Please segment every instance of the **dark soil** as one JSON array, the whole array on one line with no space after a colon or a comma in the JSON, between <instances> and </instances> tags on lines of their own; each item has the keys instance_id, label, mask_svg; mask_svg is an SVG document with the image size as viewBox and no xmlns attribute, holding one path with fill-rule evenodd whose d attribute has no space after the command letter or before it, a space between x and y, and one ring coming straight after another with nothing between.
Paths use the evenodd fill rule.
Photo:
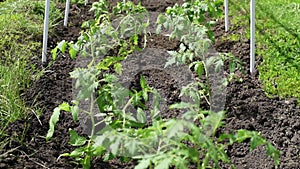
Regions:
<instances>
[{"instance_id":1,"label":"dark soil","mask_svg":"<svg viewBox=\"0 0 300 169\"><path fill-rule=\"evenodd\" d=\"M268 98L264 92L261 84L258 78L258 72L253 75L248 75L249 55L249 40L243 39L236 41L222 40L222 36L235 32L245 33L244 28L238 28L228 33L224 32L224 25L221 20L214 28L216 38L215 47L218 52L231 52L237 57L241 59L246 70L246 74L243 77L243 82L231 82L227 88L226 104L225 109L227 112L226 126L221 131L228 132L238 129L245 129L258 131L272 143L281 151L280 162L280 169L300 169L300 110L295 99L283 99L276 97ZM57 159L61 153L69 152L73 149L68 143L69 139L68 128L74 128L80 132L81 128L73 122L70 114L62 112L52 140L47 143L44 138L48 130L48 122L52 113L54 108L63 102L70 102L72 99L72 81L69 77L69 73L74 69L75 61L71 60L68 56L60 56L54 63L47 67L43 76L28 89L24 95L24 97L28 105L36 105L44 110L38 120L33 114L29 114L28 119L18 121L10 125L6 132L17 137L21 135L25 128L24 139L22 144L16 140L10 142L0 154L0 168L75 168L80 167L67 158L61 158ZM273 161L267 157L264 147L260 147L253 151L249 151L249 143L243 143L241 144L236 144L228 148L228 154L232 161L238 169L275 169ZM71 7L70 20L71 26L67 28L59 26L55 29L56 34L50 36L49 43L49 50L54 47L56 43L64 39L69 41L74 40L78 37L80 30L80 25L83 20L90 19L93 15L88 13L90 3L87 7L74 5ZM168 105L178 100L178 91L180 82L176 81L171 75L165 74L155 68L137 72L137 76L141 74L145 76L148 83L160 91L163 96L166 97ZM170 42L162 36L149 36L148 44L147 48L157 48L170 50L179 47L175 42ZM161 1L157 0L153 1L148 0L142 2L150 11L163 12L168 7L174 4L175 0ZM117 169L122 168L133 168L134 163L129 163L123 164L117 160L107 163L97 159L92 162L94 168L113 168ZM169 112L162 112L165 117L169 117ZM32 61L37 65L42 66L38 61ZM229 168L224 165L224 168Z\"/></svg>"}]
</instances>

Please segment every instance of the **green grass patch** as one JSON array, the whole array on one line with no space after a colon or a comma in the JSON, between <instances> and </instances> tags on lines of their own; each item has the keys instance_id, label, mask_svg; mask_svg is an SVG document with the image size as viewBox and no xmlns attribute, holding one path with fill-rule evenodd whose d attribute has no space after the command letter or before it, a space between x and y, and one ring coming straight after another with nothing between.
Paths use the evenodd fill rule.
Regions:
<instances>
[{"instance_id":1,"label":"green grass patch","mask_svg":"<svg viewBox=\"0 0 300 169\"><path fill-rule=\"evenodd\" d=\"M32 109L25 106L24 102L21 98L21 90L28 88L30 84L35 78L35 73L40 73L31 69L30 60L31 59L40 57L41 49L41 38L43 34L44 4L43 0L7 0L0 3L0 32L1 36L0 43L0 116L0 144L4 145L3 140L8 140L9 133L5 133L5 130L8 124L20 118L25 118ZM55 3L51 3L50 28L52 28L59 18L62 18L62 13L56 8ZM22 138L15 138L21 142ZM2 146L0 148L1 151Z\"/></svg>"},{"instance_id":2,"label":"green grass patch","mask_svg":"<svg viewBox=\"0 0 300 169\"><path fill-rule=\"evenodd\" d=\"M256 43L257 49L256 54L263 58L263 62L258 68L260 72L260 79L264 85L264 89L269 96L276 95L283 97L296 97L300 102L300 0L279 0L273 1L265 0L256 1ZM233 28L236 26L249 26L250 14L250 0L233 0L230 4L230 13L233 19L232 20ZM246 36L249 37L249 29L247 29Z\"/></svg>"}]
</instances>

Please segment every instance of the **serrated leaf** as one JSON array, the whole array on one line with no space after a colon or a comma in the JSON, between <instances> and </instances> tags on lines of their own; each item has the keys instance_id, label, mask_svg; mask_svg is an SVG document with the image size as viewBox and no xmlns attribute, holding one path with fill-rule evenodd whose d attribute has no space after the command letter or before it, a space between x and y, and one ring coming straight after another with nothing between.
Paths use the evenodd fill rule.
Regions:
<instances>
[{"instance_id":1,"label":"serrated leaf","mask_svg":"<svg viewBox=\"0 0 300 169\"><path fill-rule=\"evenodd\" d=\"M114 155L110 152L109 152L105 154L103 158L103 161L106 162L113 159L114 157L115 159L115 155Z\"/></svg>"},{"instance_id":2,"label":"serrated leaf","mask_svg":"<svg viewBox=\"0 0 300 169\"><path fill-rule=\"evenodd\" d=\"M158 25L156 29L156 34L160 34L160 33L162 29L162 25Z\"/></svg>"},{"instance_id":3,"label":"serrated leaf","mask_svg":"<svg viewBox=\"0 0 300 169\"><path fill-rule=\"evenodd\" d=\"M73 117L74 122L78 122L78 119L79 109L78 105L74 105L76 106L72 106L71 109L72 119Z\"/></svg>"},{"instance_id":4,"label":"serrated leaf","mask_svg":"<svg viewBox=\"0 0 300 169\"><path fill-rule=\"evenodd\" d=\"M67 111L65 112L70 112L70 105L68 103L64 102L63 103L59 105L60 110Z\"/></svg>"},{"instance_id":5,"label":"serrated leaf","mask_svg":"<svg viewBox=\"0 0 300 169\"><path fill-rule=\"evenodd\" d=\"M271 143L267 142L266 146L267 154L272 157L273 157L274 161L276 167L278 167L279 163L280 163L279 159L280 151L275 148Z\"/></svg>"},{"instance_id":6,"label":"serrated leaf","mask_svg":"<svg viewBox=\"0 0 300 169\"><path fill-rule=\"evenodd\" d=\"M229 62L229 67L230 73L233 73L235 69L235 63L232 61Z\"/></svg>"},{"instance_id":7,"label":"serrated leaf","mask_svg":"<svg viewBox=\"0 0 300 169\"><path fill-rule=\"evenodd\" d=\"M125 145L126 148L129 152L128 156L129 155L135 155L137 147L137 141L134 139L129 139Z\"/></svg>"},{"instance_id":8,"label":"serrated leaf","mask_svg":"<svg viewBox=\"0 0 300 169\"><path fill-rule=\"evenodd\" d=\"M252 136L250 143L250 149L253 150L259 146L265 143L265 140L261 137L257 135L253 135L255 136Z\"/></svg>"},{"instance_id":9,"label":"serrated leaf","mask_svg":"<svg viewBox=\"0 0 300 169\"><path fill-rule=\"evenodd\" d=\"M169 59L168 60L165 65L164 68L168 68L167 67L172 65L176 63L177 63L176 58L177 57L172 57Z\"/></svg>"},{"instance_id":10,"label":"serrated leaf","mask_svg":"<svg viewBox=\"0 0 300 169\"><path fill-rule=\"evenodd\" d=\"M229 143L232 144L233 144L235 140L234 135L230 134L221 134L218 138L219 141L224 141L225 139L229 139Z\"/></svg>"},{"instance_id":11,"label":"serrated leaf","mask_svg":"<svg viewBox=\"0 0 300 169\"><path fill-rule=\"evenodd\" d=\"M147 84L144 76L141 76L140 78L140 82L142 89L143 89L147 88Z\"/></svg>"},{"instance_id":12,"label":"serrated leaf","mask_svg":"<svg viewBox=\"0 0 300 169\"><path fill-rule=\"evenodd\" d=\"M138 165L136 165L134 169L147 169L149 166L151 161L148 159L141 159L143 160L139 161Z\"/></svg>"},{"instance_id":13,"label":"serrated leaf","mask_svg":"<svg viewBox=\"0 0 300 169\"><path fill-rule=\"evenodd\" d=\"M199 62L197 63L195 68L199 77L199 78L203 75L204 71L204 67L202 62Z\"/></svg>"},{"instance_id":14,"label":"serrated leaf","mask_svg":"<svg viewBox=\"0 0 300 169\"><path fill-rule=\"evenodd\" d=\"M197 105L191 104L193 103L179 102L181 103L176 103L171 105L169 108L172 109L182 109L195 107Z\"/></svg>"},{"instance_id":15,"label":"serrated leaf","mask_svg":"<svg viewBox=\"0 0 300 169\"><path fill-rule=\"evenodd\" d=\"M181 132L183 131L184 127L183 123L179 121L177 121L173 120L168 122L171 124L168 124L168 127L166 131L168 133L166 133L168 138L171 138L177 135Z\"/></svg>"},{"instance_id":16,"label":"serrated leaf","mask_svg":"<svg viewBox=\"0 0 300 169\"><path fill-rule=\"evenodd\" d=\"M238 130L237 134L235 136L236 139L239 143L242 142L247 139L251 137L252 133L251 135L251 132L243 129L239 129L241 130Z\"/></svg>"},{"instance_id":17,"label":"serrated leaf","mask_svg":"<svg viewBox=\"0 0 300 169\"><path fill-rule=\"evenodd\" d=\"M49 121L49 129L46 137L46 141L47 141L53 136L54 130L56 124L59 120L60 113L61 109L58 107L57 106L54 110L54 111Z\"/></svg>"},{"instance_id":18,"label":"serrated leaf","mask_svg":"<svg viewBox=\"0 0 300 169\"><path fill-rule=\"evenodd\" d=\"M75 58L77 54L79 49L75 46L77 45L72 45L74 44L70 45L69 54L71 58L71 59L75 59Z\"/></svg>"},{"instance_id":19,"label":"serrated leaf","mask_svg":"<svg viewBox=\"0 0 300 169\"><path fill-rule=\"evenodd\" d=\"M220 59L216 61L215 64L215 72L219 73L220 72L222 67L223 67L223 60Z\"/></svg>"},{"instance_id":20,"label":"serrated leaf","mask_svg":"<svg viewBox=\"0 0 300 169\"><path fill-rule=\"evenodd\" d=\"M69 131L70 137L69 144L71 144L73 146L81 146L85 144L87 140L86 138L78 135L77 132L71 129Z\"/></svg>"},{"instance_id":21,"label":"serrated leaf","mask_svg":"<svg viewBox=\"0 0 300 169\"><path fill-rule=\"evenodd\" d=\"M88 155L86 155L82 161L81 163L82 163L84 169L90 169L90 163L91 157Z\"/></svg>"},{"instance_id":22,"label":"serrated leaf","mask_svg":"<svg viewBox=\"0 0 300 169\"><path fill-rule=\"evenodd\" d=\"M146 123L147 119L145 112L140 108L138 106L137 113L137 122L142 123Z\"/></svg>"},{"instance_id":23,"label":"serrated leaf","mask_svg":"<svg viewBox=\"0 0 300 169\"><path fill-rule=\"evenodd\" d=\"M110 148L111 152L113 155L117 155L117 154L119 150L120 142L121 144L120 138L116 138L115 143L114 141L111 145L110 143Z\"/></svg>"},{"instance_id":24,"label":"serrated leaf","mask_svg":"<svg viewBox=\"0 0 300 169\"><path fill-rule=\"evenodd\" d=\"M102 135L98 136L93 139L94 143L94 145L92 146L99 147L97 146L102 146L105 139L106 139L105 135Z\"/></svg>"},{"instance_id":25,"label":"serrated leaf","mask_svg":"<svg viewBox=\"0 0 300 169\"><path fill-rule=\"evenodd\" d=\"M118 63L114 64L114 70L117 72L115 73L119 73L117 74L121 76L122 74L122 69L123 71L122 64L121 63Z\"/></svg>"},{"instance_id":26,"label":"serrated leaf","mask_svg":"<svg viewBox=\"0 0 300 169\"><path fill-rule=\"evenodd\" d=\"M162 24L166 22L167 20L166 16L165 16L162 14L160 14L157 19L157 23L160 24Z\"/></svg>"},{"instance_id":27,"label":"serrated leaf","mask_svg":"<svg viewBox=\"0 0 300 169\"><path fill-rule=\"evenodd\" d=\"M211 57L205 60L205 65L207 69L211 67L215 60L215 57Z\"/></svg>"},{"instance_id":28,"label":"serrated leaf","mask_svg":"<svg viewBox=\"0 0 300 169\"><path fill-rule=\"evenodd\" d=\"M98 147L93 147L92 155L95 156L102 156L105 151L106 151L105 147L101 146L96 146Z\"/></svg>"},{"instance_id":29,"label":"serrated leaf","mask_svg":"<svg viewBox=\"0 0 300 169\"><path fill-rule=\"evenodd\" d=\"M83 155L85 153L86 147L80 147L78 148L77 148L70 153L69 156L72 157L79 157Z\"/></svg>"},{"instance_id":30,"label":"serrated leaf","mask_svg":"<svg viewBox=\"0 0 300 169\"><path fill-rule=\"evenodd\" d=\"M63 41L59 42L57 46L59 50L63 53L65 53L66 47L67 47L67 43L64 39Z\"/></svg>"},{"instance_id":31,"label":"serrated leaf","mask_svg":"<svg viewBox=\"0 0 300 169\"><path fill-rule=\"evenodd\" d=\"M57 47L52 50L51 51L52 55L52 59L55 60L56 60L57 56L57 52L58 48Z\"/></svg>"},{"instance_id":32,"label":"serrated leaf","mask_svg":"<svg viewBox=\"0 0 300 169\"><path fill-rule=\"evenodd\" d=\"M165 160L160 161L156 167L154 168L157 169L169 169L169 167L172 161L172 159L168 158L163 159Z\"/></svg>"},{"instance_id":33,"label":"serrated leaf","mask_svg":"<svg viewBox=\"0 0 300 169\"><path fill-rule=\"evenodd\" d=\"M223 112L225 111L221 111L217 113L211 112L209 114L203 121L203 126L204 126L203 128L205 129L203 129L207 135L215 134L218 128L222 126L224 123L223 121L225 113Z\"/></svg>"}]
</instances>

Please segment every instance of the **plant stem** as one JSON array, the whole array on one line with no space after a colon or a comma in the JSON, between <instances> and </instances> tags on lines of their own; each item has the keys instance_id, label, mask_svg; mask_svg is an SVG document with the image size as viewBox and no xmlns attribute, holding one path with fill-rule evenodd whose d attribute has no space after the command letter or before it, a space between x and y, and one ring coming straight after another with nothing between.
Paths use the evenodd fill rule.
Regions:
<instances>
[{"instance_id":1,"label":"plant stem","mask_svg":"<svg viewBox=\"0 0 300 169\"><path fill-rule=\"evenodd\" d=\"M90 116L92 125L92 129L90 137L93 138L95 130L95 122L93 109L94 107L94 97L92 93L91 98L90 112Z\"/></svg>"},{"instance_id":2,"label":"plant stem","mask_svg":"<svg viewBox=\"0 0 300 169\"><path fill-rule=\"evenodd\" d=\"M206 101L207 101L210 106L212 102L211 93L211 88L210 83L209 72L207 71L209 71L207 66L206 65L204 60L202 61L203 65L203 66L205 70L205 76L206 74L208 88L209 100L206 98L205 94L202 95L204 96Z\"/></svg>"},{"instance_id":3,"label":"plant stem","mask_svg":"<svg viewBox=\"0 0 300 169\"><path fill-rule=\"evenodd\" d=\"M209 152L207 152L204 159L202 164L201 169L206 169L207 163L208 165L209 156Z\"/></svg>"},{"instance_id":4,"label":"plant stem","mask_svg":"<svg viewBox=\"0 0 300 169\"><path fill-rule=\"evenodd\" d=\"M132 101L133 99L133 97L131 97L123 108L122 110L123 116L123 128L125 128L126 118L125 119L126 111L126 110Z\"/></svg>"}]
</instances>

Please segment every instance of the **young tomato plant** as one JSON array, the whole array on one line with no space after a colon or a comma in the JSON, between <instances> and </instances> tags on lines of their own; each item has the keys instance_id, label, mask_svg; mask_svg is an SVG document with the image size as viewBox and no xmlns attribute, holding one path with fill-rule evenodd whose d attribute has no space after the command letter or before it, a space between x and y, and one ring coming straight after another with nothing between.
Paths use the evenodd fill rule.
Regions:
<instances>
[{"instance_id":1,"label":"young tomato plant","mask_svg":"<svg viewBox=\"0 0 300 169\"><path fill-rule=\"evenodd\" d=\"M111 22L112 15L108 12L108 4L104 1L100 1L92 6L95 11L96 20L85 24L86 29L76 43L61 42L53 53L55 57L58 51L65 52L69 47L69 52L74 58L77 53L93 59L85 68L77 68L71 73L71 77L76 79L76 88L80 88L76 99L70 104L64 103L55 109L48 124L50 128L47 135L47 141L53 136L55 126L59 119L60 110L70 112L75 122L78 122L79 114L84 113L90 117L92 130L88 137L81 136L74 130L70 128L70 144L77 148L71 152L60 155L72 157L85 168L91 168L91 159L96 158L107 160L119 158L125 161L136 160L138 164L135 169L157 168L162 169L167 169L171 166L182 169L189 168L192 164L199 169L212 168L220 168L219 161L225 162L234 167L226 153L226 148L230 145L250 139L250 148L253 149L261 145L266 145L268 155L274 158L277 167L279 152L258 133L245 130L239 130L234 133L224 134L216 134L219 128L224 125L225 111L214 112L209 110L204 110L199 106L203 97L211 103L209 88L199 81L190 84L182 88L180 95L190 96L191 101L172 104L169 109L179 109L186 113L179 119L161 119L160 114L160 97L157 91L146 84L145 78L140 78L141 91L132 91L123 87L115 76L111 74L105 74L105 71L113 67L118 74L122 74L122 67L120 61L124 59L136 49L139 35L147 35L146 29L149 23L138 22L144 20L144 10L140 14L142 8L126 2L119 3L115 9L115 14L122 16L116 27ZM211 42L207 35L208 30L206 26L194 22L186 12L176 13L171 16L170 12L166 15L160 15L158 19L158 34L162 28L174 28L169 37L179 39L181 43L179 51L170 51L172 58L167 62L166 67L175 64L187 64L197 72L199 78L203 75L208 79L208 72L211 66L214 65L214 72L219 72L220 68L229 57L208 57L207 55ZM153 96L153 103L149 110L151 123L149 124L145 106L145 102L149 101L149 93ZM91 106L89 110L82 110L79 105L83 100L88 100ZM108 55L110 49L119 49L115 57ZM232 70L238 69L238 61L232 60ZM97 125L106 124L100 131L96 130ZM105 55L98 63L96 57L101 55ZM95 112L94 105L99 107L100 112ZM94 117L102 117L101 121L97 122ZM195 15L195 18L202 17L203 13ZM104 75L102 79L98 78L100 74Z\"/></svg>"},{"instance_id":2,"label":"young tomato plant","mask_svg":"<svg viewBox=\"0 0 300 169\"><path fill-rule=\"evenodd\" d=\"M184 0L184 2L181 6L177 4L172 7L168 7L166 11L166 14L172 16L186 16L189 21L194 23L197 24L205 26L207 28L206 32L208 37L212 40L214 41L214 35L212 30L210 29L215 25L215 21L211 20L213 19L218 19L222 16L223 12L222 9L223 1L221 0L213 0L215 1L207 0ZM211 17L208 20L207 16Z\"/></svg>"},{"instance_id":3,"label":"young tomato plant","mask_svg":"<svg viewBox=\"0 0 300 169\"><path fill-rule=\"evenodd\" d=\"M91 132L88 139L78 135L74 130L70 129L70 144L78 148L70 153L65 153L60 156L68 156L72 157L86 168L90 168L90 161L92 157L101 156L106 150L103 145L99 146L95 145L96 141L94 136L96 132L95 127L103 122L107 123L107 125L113 128L129 126L135 126L140 127L144 125L145 121L145 116L139 107L136 118L126 112L127 107L132 104L142 106L141 100L147 100L147 92L155 92L145 85L145 81L141 80L142 91L138 92L130 92L125 90L120 90L120 85L115 84L116 78L112 75L104 75L103 80L97 80L101 73L113 67L116 73L121 74L122 68L120 61L124 60L131 53L138 49L138 37L143 33L146 39L146 29L148 25L147 21L143 22L147 16L143 7L128 3L120 2L114 10L118 15L118 19L115 25L110 21L112 17L108 10L108 5L106 1L100 1L93 4L92 10L95 10L95 21L85 22L82 26L87 30L82 32L76 43L63 41L59 43L57 47L52 51L53 59L56 59L58 52L65 53L68 49L70 57L74 59L78 53L86 57L91 57L91 61L86 68L77 68L70 73L72 78L76 79L75 88L80 88L77 98L72 104L64 103L55 109L48 124L50 128L45 139L49 140L53 135L55 126L59 119L60 111L66 111L71 113L75 122L78 123L79 113L87 114L90 118L92 125ZM91 105L88 111L80 109L80 102L88 99ZM118 106L120 101L129 97L128 101L122 109ZM113 56L108 55L110 49L118 49L118 52ZM96 123L95 116L104 116L104 121ZM98 104L101 114L95 114L94 105ZM97 62L97 56L106 55L100 62ZM122 14L122 11L126 11L129 6L133 11ZM95 91L99 97L95 97Z\"/></svg>"},{"instance_id":4,"label":"young tomato plant","mask_svg":"<svg viewBox=\"0 0 300 169\"><path fill-rule=\"evenodd\" d=\"M229 78L221 85L227 85L227 81L231 81L235 78L234 73L236 70L241 69L241 65L240 61L229 54L216 54L210 55L211 49L211 41L206 37L207 28L196 23L191 22L188 15L175 14L171 16L169 14L165 15L161 14L158 18L158 25L157 34L163 29L171 29L170 38L174 38L179 39L181 43L179 51L171 51L169 52L172 57L166 64L167 67L173 64L189 64L190 67L194 67L194 69L200 78L204 74L205 77L208 83L210 80L209 72L211 72L211 68L213 68L212 72L217 76L225 61L229 61L229 69L230 73ZM218 164L219 159L220 160L230 164L230 162L223 148L226 147L222 142L214 144L215 133L219 127L223 125L222 121L224 117L224 113L222 111L216 113L208 111L208 116L199 106L201 97L204 97L210 106L212 96L210 92L211 91L209 83L204 84L198 82L198 83L188 86L182 90L188 89L185 94L192 97L195 104L185 103L181 103L171 106L171 108L180 108L191 109L184 115L193 118L200 117L200 128L198 127L199 134L208 132L208 135L201 135L201 138L207 138L206 143L200 141L200 145L194 140L187 140L193 143L193 145L198 145L205 155L203 160L196 161L198 168L206 168L210 161L214 162L216 168L221 168ZM261 137L259 133L243 130L238 130L236 134L229 134L221 135L218 140L222 141L226 138L230 139L230 145L234 142L240 142L250 138L251 142L251 150L262 144L266 145L268 155L274 158L275 166L278 166L279 162L279 151L274 148L271 144ZM208 131L205 126L210 126ZM204 96L208 92L208 98ZM217 148L221 146L221 150Z\"/></svg>"}]
</instances>

